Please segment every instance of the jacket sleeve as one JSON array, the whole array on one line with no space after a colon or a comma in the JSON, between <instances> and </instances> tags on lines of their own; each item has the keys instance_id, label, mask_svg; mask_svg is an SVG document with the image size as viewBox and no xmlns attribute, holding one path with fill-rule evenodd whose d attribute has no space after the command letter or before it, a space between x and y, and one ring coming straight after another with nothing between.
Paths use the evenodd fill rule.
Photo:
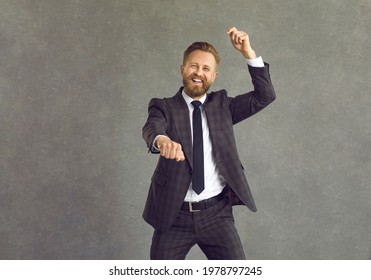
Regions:
<instances>
[{"instance_id":1,"label":"jacket sleeve","mask_svg":"<svg viewBox=\"0 0 371 280\"><path fill-rule=\"evenodd\" d=\"M149 103L148 110L148 117L146 122L142 130L142 136L148 147L148 152L155 153L159 153L159 150L155 149L153 143L156 137L160 135L167 136L167 121L165 112L163 106L162 100L157 98L153 98Z\"/></svg>"},{"instance_id":2,"label":"jacket sleeve","mask_svg":"<svg viewBox=\"0 0 371 280\"><path fill-rule=\"evenodd\" d=\"M269 69L269 64L265 63L265 67L253 67L249 66L248 68L252 79L252 83L254 87L254 91L233 97L229 97L229 106L231 111L233 124L235 124L255 114L267 106L274 101L276 97L274 89L270 78Z\"/></svg>"}]
</instances>

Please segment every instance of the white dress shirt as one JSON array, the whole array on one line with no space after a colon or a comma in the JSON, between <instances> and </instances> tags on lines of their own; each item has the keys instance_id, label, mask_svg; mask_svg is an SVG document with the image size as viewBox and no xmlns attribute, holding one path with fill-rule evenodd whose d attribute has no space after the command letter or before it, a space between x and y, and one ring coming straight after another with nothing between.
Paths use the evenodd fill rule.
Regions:
<instances>
[{"instance_id":1,"label":"white dress shirt","mask_svg":"<svg viewBox=\"0 0 371 280\"><path fill-rule=\"evenodd\" d=\"M200 106L201 110L202 128L203 133L204 155L204 167L205 185L205 189L199 194L193 191L191 182L184 201L189 202L197 202L217 195L221 193L226 184L223 177L219 173L212 155L212 145L209 133L209 128L207 122L206 116L202 105ZM182 94L183 97L186 102L189 109L189 115L191 128L192 138L193 140L193 132L192 117L194 106L190 103L194 100L183 91ZM246 59L249 66L256 67L264 67L264 63L261 57L253 59ZM207 96L205 94L199 101L203 104L205 101ZM157 137L166 135L160 135L155 138L154 142L153 147L158 150L155 145Z\"/></svg>"},{"instance_id":2,"label":"white dress shirt","mask_svg":"<svg viewBox=\"0 0 371 280\"><path fill-rule=\"evenodd\" d=\"M204 166L204 171L205 189L199 194L193 191L191 183L185 198L185 201L190 202L195 202L203 200L217 195L222 192L225 185L224 179L219 173L218 171L212 155L212 145L209 133L209 128L207 122L206 115L203 109L203 105L200 106L201 112L202 129L203 137ZM189 110L189 115L191 128L192 138L193 140L193 125L192 118L194 107L191 103L194 99L189 96L183 91L182 95L186 102L188 106ZM204 96L198 100L203 104L208 96L204 95Z\"/></svg>"}]
</instances>

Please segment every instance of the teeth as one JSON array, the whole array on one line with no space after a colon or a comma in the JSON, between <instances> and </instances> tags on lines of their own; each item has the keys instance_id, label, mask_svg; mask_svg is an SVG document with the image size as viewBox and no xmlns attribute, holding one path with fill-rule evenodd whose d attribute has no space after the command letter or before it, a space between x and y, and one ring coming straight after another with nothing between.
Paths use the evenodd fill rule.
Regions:
<instances>
[{"instance_id":1,"label":"teeth","mask_svg":"<svg viewBox=\"0 0 371 280\"><path fill-rule=\"evenodd\" d=\"M191 79L195 82L200 82L201 84L202 80L196 79L195 79Z\"/></svg>"}]
</instances>

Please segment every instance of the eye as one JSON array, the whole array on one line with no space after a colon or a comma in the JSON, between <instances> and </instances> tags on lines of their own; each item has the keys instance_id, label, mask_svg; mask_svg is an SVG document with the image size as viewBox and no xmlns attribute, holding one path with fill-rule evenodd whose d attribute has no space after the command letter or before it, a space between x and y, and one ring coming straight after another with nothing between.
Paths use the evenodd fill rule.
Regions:
<instances>
[{"instance_id":1,"label":"eye","mask_svg":"<svg viewBox=\"0 0 371 280\"><path fill-rule=\"evenodd\" d=\"M210 70L210 68L206 67L202 69L206 72L209 72Z\"/></svg>"}]
</instances>

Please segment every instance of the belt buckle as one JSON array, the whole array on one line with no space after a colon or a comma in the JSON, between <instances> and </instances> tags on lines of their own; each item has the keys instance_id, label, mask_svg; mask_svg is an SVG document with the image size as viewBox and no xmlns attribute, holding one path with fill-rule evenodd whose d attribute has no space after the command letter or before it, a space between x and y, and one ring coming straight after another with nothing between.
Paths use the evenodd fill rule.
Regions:
<instances>
[{"instance_id":1,"label":"belt buckle","mask_svg":"<svg viewBox=\"0 0 371 280\"><path fill-rule=\"evenodd\" d=\"M194 210L192 206L192 202L188 202L189 208L189 212L192 212L190 213L195 212L199 212L202 210Z\"/></svg>"}]
</instances>

